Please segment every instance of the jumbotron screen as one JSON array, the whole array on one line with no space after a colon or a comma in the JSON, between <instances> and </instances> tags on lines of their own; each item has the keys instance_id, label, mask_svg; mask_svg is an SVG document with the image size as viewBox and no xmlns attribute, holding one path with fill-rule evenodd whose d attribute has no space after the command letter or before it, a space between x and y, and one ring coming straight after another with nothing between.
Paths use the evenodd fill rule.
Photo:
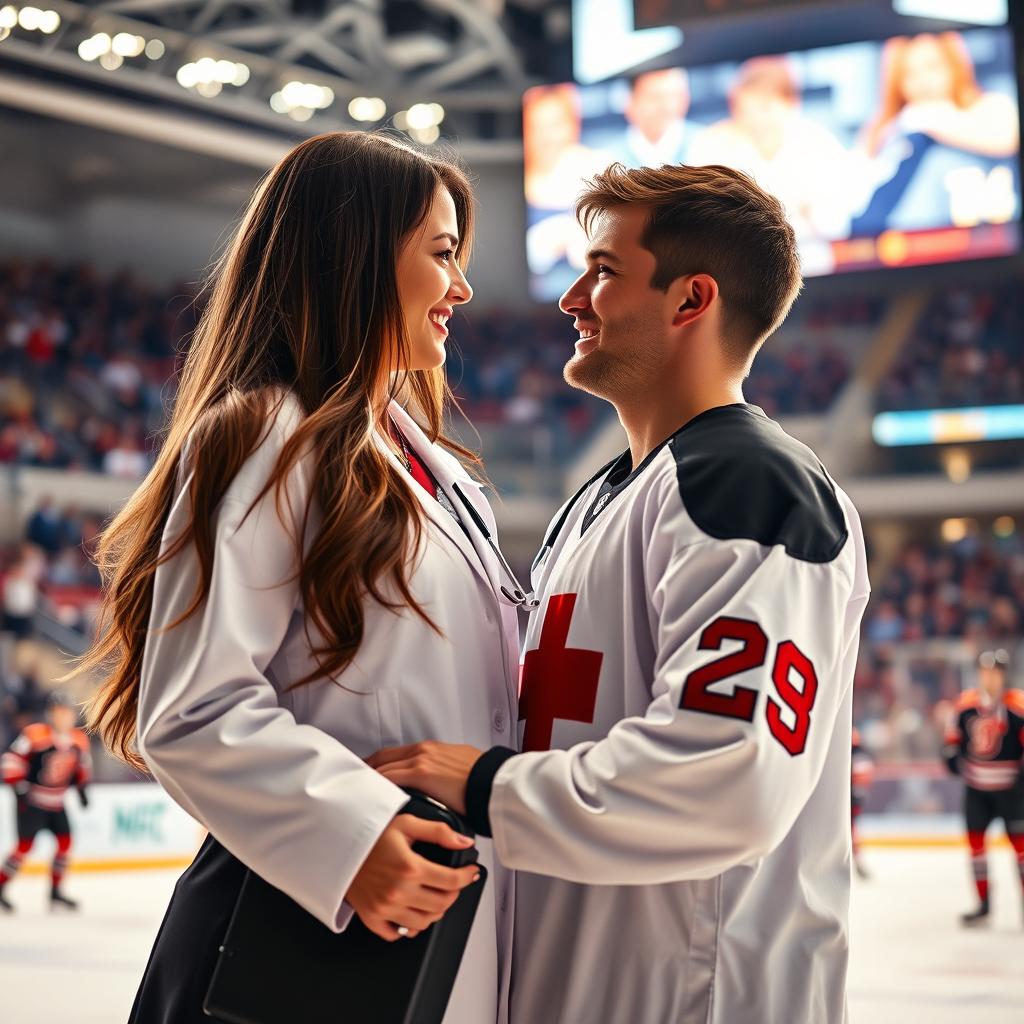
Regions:
<instances>
[{"instance_id":1,"label":"jumbotron screen","mask_svg":"<svg viewBox=\"0 0 1024 1024\"><path fill-rule=\"evenodd\" d=\"M745 170L783 202L797 235L806 276L1006 255L1018 250L1020 199L1018 99L1011 30L999 27L903 36L688 68L674 67L591 85L559 84L531 89L524 95L524 180L527 205L527 255L534 298L556 299L582 269L585 240L572 211L582 181L615 160L634 167L669 163L724 164Z\"/></svg>"}]
</instances>

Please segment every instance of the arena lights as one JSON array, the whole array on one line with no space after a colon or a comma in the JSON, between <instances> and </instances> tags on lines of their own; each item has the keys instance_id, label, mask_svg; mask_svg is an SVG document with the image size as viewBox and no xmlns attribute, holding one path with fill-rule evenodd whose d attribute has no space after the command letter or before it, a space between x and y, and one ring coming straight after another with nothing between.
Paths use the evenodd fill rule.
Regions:
<instances>
[{"instance_id":1,"label":"arena lights","mask_svg":"<svg viewBox=\"0 0 1024 1024\"><path fill-rule=\"evenodd\" d=\"M297 121L308 121L316 110L324 110L333 103L335 98L334 92L328 87L293 80L284 85L280 91L274 93L268 102L275 112L287 115Z\"/></svg>"},{"instance_id":2,"label":"arena lights","mask_svg":"<svg viewBox=\"0 0 1024 1024\"><path fill-rule=\"evenodd\" d=\"M440 125L444 118L445 114L444 108L438 103L417 103L405 111L401 111L396 114L394 120L395 127L405 131L415 140L427 144L435 142L440 136Z\"/></svg>"},{"instance_id":3,"label":"arena lights","mask_svg":"<svg viewBox=\"0 0 1024 1024\"><path fill-rule=\"evenodd\" d=\"M943 540L948 543L956 543L966 538L976 525L975 520L968 518L949 518L942 521L940 528L940 532Z\"/></svg>"},{"instance_id":4,"label":"arena lights","mask_svg":"<svg viewBox=\"0 0 1024 1024\"><path fill-rule=\"evenodd\" d=\"M113 36L111 47L114 54L123 57L137 57L144 52L146 42L143 37L123 32Z\"/></svg>"},{"instance_id":5,"label":"arena lights","mask_svg":"<svg viewBox=\"0 0 1024 1024\"><path fill-rule=\"evenodd\" d=\"M980 25L1004 25L1008 19L1008 0L893 0L893 10L902 16L941 19Z\"/></svg>"},{"instance_id":6,"label":"arena lights","mask_svg":"<svg viewBox=\"0 0 1024 1024\"><path fill-rule=\"evenodd\" d=\"M979 442L986 441L1018 440L1024 438L1024 405L1002 405L994 406L887 412L876 415L872 424L872 435L876 443L885 447Z\"/></svg>"},{"instance_id":7,"label":"arena lights","mask_svg":"<svg viewBox=\"0 0 1024 1024\"><path fill-rule=\"evenodd\" d=\"M38 31L44 34L52 34L58 29L61 23L61 17L57 11L28 6L19 9L13 5L5 5L0 10L0 40L7 38L16 26L26 31Z\"/></svg>"},{"instance_id":8,"label":"arena lights","mask_svg":"<svg viewBox=\"0 0 1024 1024\"><path fill-rule=\"evenodd\" d=\"M949 480L956 484L963 484L970 478L972 467L972 462L969 454L964 449L952 449L945 452L943 458L943 467Z\"/></svg>"},{"instance_id":9,"label":"arena lights","mask_svg":"<svg viewBox=\"0 0 1024 1024\"><path fill-rule=\"evenodd\" d=\"M995 535L1002 538L1007 538L1013 535L1016 529L1016 524L1014 518L1008 515L1004 515L996 518L992 525L992 530Z\"/></svg>"},{"instance_id":10,"label":"arena lights","mask_svg":"<svg viewBox=\"0 0 1024 1024\"><path fill-rule=\"evenodd\" d=\"M193 89L205 98L211 98L219 94L225 85L242 86L247 82L250 76L250 71L247 64L205 57L197 61L186 64L179 68L176 77L179 84L186 89Z\"/></svg>"},{"instance_id":11,"label":"arena lights","mask_svg":"<svg viewBox=\"0 0 1024 1024\"><path fill-rule=\"evenodd\" d=\"M147 40L141 36L125 32L118 33L112 37L108 33L99 32L80 42L78 49L80 58L88 62L97 61L106 70L117 70L128 59L144 55L150 60L158 60L165 54L165 44L159 39Z\"/></svg>"},{"instance_id":12,"label":"arena lights","mask_svg":"<svg viewBox=\"0 0 1024 1024\"><path fill-rule=\"evenodd\" d=\"M387 112L387 106L383 99L376 97L354 97L348 105L349 116L354 120L360 122L377 122L384 118Z\"/></svg>"}]
</instances>

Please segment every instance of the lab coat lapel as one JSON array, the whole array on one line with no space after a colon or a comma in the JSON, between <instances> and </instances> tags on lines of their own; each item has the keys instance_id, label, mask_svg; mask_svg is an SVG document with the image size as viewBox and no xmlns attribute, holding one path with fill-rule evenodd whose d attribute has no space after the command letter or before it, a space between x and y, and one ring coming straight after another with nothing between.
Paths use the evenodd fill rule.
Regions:
<instances>
[{"instance_id":1,"label":"lab coat lapel","mask_svg":"<svg viewBox=\"0 0 1024 1024\"><path fill-rule=\"evenodd\" d=\"M463 471L456 471L447 460L440 456L415 422L397 402L391 402L390 412L396 423L425 465L448 495L466 528L461 527L444 508L417 484L412 488L429 517L459 549L471 567L497 596L499 592L498 561L452 488L455 483L488 525L489 530L494 531L493 515L488 505L482 498L479 485ZM398 462L392 451L387 449L389 455ZM466 529L472 535L472 541L467 536Z\"/></svg>"},{"instance_id":2,"label":"lab coat lapel","mask_svg":"<svg viewBox=\"0 0 1024 1024\"><path fill-rule=\"evenodd\" d=\"M457 482L466 502L470 502L486 525L492 537L496 537L496 521L489 503L484 497L483 486L471 477L454 457L431 443L408 414L396 403L392 403L391 412L398 426L452 500L461 519L466 523L472 538L472 545L463 530L442 507L418 486L414 487L429 515L458 546L475 572L485 581L495 595L504 636L506 680L510 712L514 722L518 700L519 628L518 609L500 597L500 586L503 578L497 558L451 487Z\"/></svg>"}]
</instances>

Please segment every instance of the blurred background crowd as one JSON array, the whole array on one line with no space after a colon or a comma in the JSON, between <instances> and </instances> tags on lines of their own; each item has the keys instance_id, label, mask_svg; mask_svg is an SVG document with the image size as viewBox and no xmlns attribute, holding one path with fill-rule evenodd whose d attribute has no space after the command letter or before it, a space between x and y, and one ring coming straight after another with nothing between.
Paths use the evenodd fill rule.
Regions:
<instances>
[{"instance_id":1,"label":"blurred background crowd","mask_svg":"<svg viewBox=\"0 0 1024 1024\"><path fill-rule=\"evenodd\" d=\"M148 471L174 391L174 375L202 306L195 286L147 287L127 272L105 274L84 263L65 265L43 260L0 263L0 462L13 474L26 467L84 471L120 478L129 488ZM875 571L873 600L864 621L856 708L865 741L882 758L937 758L945 719L964 681L960 668L933 650L906 656L932 640L971 646L993 642L1016 647L1024 627L1024 541L1019 520L1007 513L983 520L948 519L915 527ZM462 409L484 439L502 440L515 458L509 437L543 437L529 457L564 462L608 426L609 412L604 404L566 387L561 377L570 332L567 318L553 309L515 311L496 307L483 314L463 310L454 324L448 373ZM38 678L36 656L12 657L12 646L78 636L80 646L94 627L100 583L93 559L96 539L109 510L40 495L26 514L19 535L0 546L3 628L9 643L0 678L0 738L8 738L39 710L46 683ZM938 289L924 301L899 356L878 383L873 399L878 410L1024 404L1024 294L1011 282ZM861 294L833 299L804 299L785 328L763 350L745 387L746 397L773 416L823 419L857 370L856 345L879 325L890 303L884 296Z\"/></svg>"},{"instance_id":2,"label":"blurred background crowd","mask_svg":"<svg viewBox=\"0 0 1024 1024\"><path fill-rule=\"evenodd\" d=\"M327 130L381 131L462 162L474 184L478 214L469 276L475 297L451 319L446 371L459 404L448 429L484 459L504 554L524 581L553 511L626 442L610 406L567 386L561 376L576 335L557 300L585 265L586 237L572 207L584 179L617 160L630 166L723 163L747 173L782 202L797 238L806 284L791 314L758 355L743 394L815 452L861 513L872 581L852 699L862 761L874 765L859 824L881 866L870 885L854 888L854 930L876 938L858 946L851 981L851 1020L888 1024L911 1019L1020 1021L1020 975L1004 930L952 940L953 906L967 880L960 811L964 784L946 770L941 747L958 698L978 681L977 653L996 644L1009 652L1009 685L1024 688L1024 260L1021 243L1020 70L1024 65L1024 3L992 0L282 0L62 0L57 10L0 1L0 748L43 715L55 688L80 704L94 691L94 676L60 681L99 627L98 536L152 467L174 399L178 372L203 308L205 282L265 172L301 140ZM194 853L196 823L158 786L111 758L92 737L96 781L88 810L68 800L77 837L73 866L96 866L92 926L74 941L26 912L0 943L0 1019L13 992L16 1020L107 1022L134 989L159 916L144 905L142 871ZM14 813L0 818L13 847Z\"/></svg>"}]
</instances>

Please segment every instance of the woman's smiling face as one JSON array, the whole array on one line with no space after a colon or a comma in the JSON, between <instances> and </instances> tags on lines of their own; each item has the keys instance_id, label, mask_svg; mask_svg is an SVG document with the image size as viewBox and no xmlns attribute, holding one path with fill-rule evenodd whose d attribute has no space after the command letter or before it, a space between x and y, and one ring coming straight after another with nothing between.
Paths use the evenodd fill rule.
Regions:
<instances>
[{"instance_id":1,"label":"woman's smiling face","mask_svg":"<svg viewBox=\"0 0 1024 1024\"><path fill-rule=\"evenodd\" d=\"M469 301L474 294L455 258L459 237L455 204L449 191L441 186L436 193L423 224L412 232L400 251L397 267L399 299L405 320L409 343L409 363L403 368L410 371L434 369L443 365L445 360L445 342L448 336L448 323L455 306Z\"/></svg>"}]
</instances>

